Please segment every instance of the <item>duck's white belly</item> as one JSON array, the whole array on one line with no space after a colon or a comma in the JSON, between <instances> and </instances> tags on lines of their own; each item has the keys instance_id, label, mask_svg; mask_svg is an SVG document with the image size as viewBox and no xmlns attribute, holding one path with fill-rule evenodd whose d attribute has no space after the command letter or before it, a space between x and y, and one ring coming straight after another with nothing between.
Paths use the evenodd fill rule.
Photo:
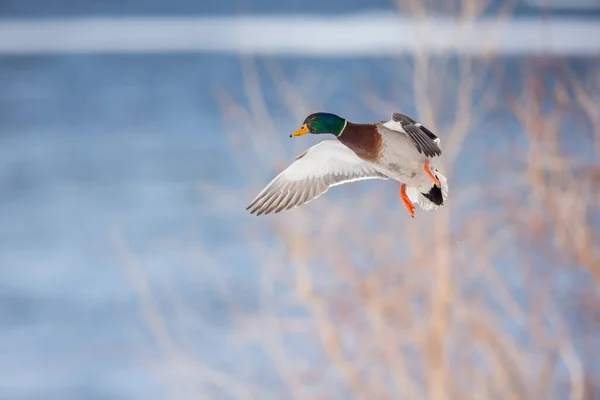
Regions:
<instances>
[{"instance_id":1,"label":"duck's white belly","mask_svg":"<svg viewBox=\"0 0 600 400\"><path fill-rule=\"evenodd\" d=\"M412 143L409 138L400 133L391 132L382 136L383 141L381 157L376 167L380 172L384 173L392 178L415 188L425 190L431 187L431 181L424 171L424 165L428 158L423 154L419 153Z\"/></svg>"}]
</instances>

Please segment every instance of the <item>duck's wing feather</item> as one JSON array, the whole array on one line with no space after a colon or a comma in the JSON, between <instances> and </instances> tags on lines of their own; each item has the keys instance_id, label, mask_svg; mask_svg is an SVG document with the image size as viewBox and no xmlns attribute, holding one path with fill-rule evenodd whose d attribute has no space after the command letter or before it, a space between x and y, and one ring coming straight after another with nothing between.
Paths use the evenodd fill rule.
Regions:
<instances>
[{"instance_id":1,"label":"duck's wing feather","mask_svg":"<svg viewBox=\"0 0 600 400\"><path fill-rule=\"evenodd\" d=\"M270 182L256 197L246 209L251 209L251 213L263 214L276 213L296 207L309 202L326 192L330 187L350 182L367 179L389 179L386 175L379 172L370 165L361 159L351 150L337 140L324 140L310 148L295 158L293 163Z\"/></svg>"},{"instance_id":2,"label":"duck's wing feather","mask_svg":"<svg viewBox=\"0 0 600 400\"><path fill-rule=\"evenodd\" d=\"M415 147L419 152L424 154L428 157L433 157L441 155L440 140L436 135L427 128L403 114L395 112L392 115L390 120L383 123L383 126L391 130L405 134L411 140Z\"/></svg>"}]
</instances>

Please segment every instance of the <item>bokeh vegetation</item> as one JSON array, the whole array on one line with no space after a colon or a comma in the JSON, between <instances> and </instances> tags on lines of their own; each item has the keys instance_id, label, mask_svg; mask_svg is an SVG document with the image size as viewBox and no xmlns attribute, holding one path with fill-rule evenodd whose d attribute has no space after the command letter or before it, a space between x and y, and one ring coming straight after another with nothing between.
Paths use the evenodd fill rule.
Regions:
<instances>
[{"instance_id":1,"label":"bokeh vegetation","mask_svg":"<svg viewBox=\"0 0 600 400\"><path fill-rule=\"evenodd\" d=\"M407 216L393 182L367 181L335 188L306 206L272 216L254 217L244 233L252 252L246 256L261 278L257 313L242 313L231 307L232 335L229 339L239 347L228 366L209 365L171 336L134 261L127 262L141 297L145 317L162 352L183 371L176 376L159 375L170 384L178 398L293 399L594 399L600 397L600 213L600 60L587 63L584 69L576 61L533 56L524 61L498 59L492 42L486 56L433 55L422 51L397 61L386 76L390 83L384 88L366 85L358 100L363 113L386 119L393 110L411 114L441 137L444 170L451 186L448 204L436 213L417 209L414 221ZM289 139L290 120L299 124L308 113L320 109L326 101L327 79L316 74L290 78L276 62L244 59L246 100L236 101L220 91L224 126L240 174L249 184L234 193L234 206L243 209L265 184L314 141ZM399 9L427 23L427 16L436 6L452 8L465 24L489 10L483 1L426 2L398 0ZM282 123L271 114L272 101L261 91L265 80L257 70L266 71L278 89L277 108L285 107L290 116ZM262 354L275 373L260 376L246 352ZM510 17L509 7L494 11L500 21ZM225 302L232 289L225 287L221 291Z\"/></svg>"}]
</instances>

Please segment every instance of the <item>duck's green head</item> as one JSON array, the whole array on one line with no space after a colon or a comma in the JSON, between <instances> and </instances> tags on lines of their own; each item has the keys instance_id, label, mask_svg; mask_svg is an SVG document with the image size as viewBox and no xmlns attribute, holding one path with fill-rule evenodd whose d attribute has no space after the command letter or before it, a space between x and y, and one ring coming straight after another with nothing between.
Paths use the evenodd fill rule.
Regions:
<instances>
[{"instance_id":1,"label":"duck's green head","mask_svg":"<svg viewBox=\"0 0 600 400\"><path fill-rule=\"evenodd\" d=\"M310 133L315 134L332 134L336 136L342 133L346 125L347 121L339 116L330 113L318 112L309 115L304 121L301 127L290 135L290 137L295 136L299 136Z\"/></svg>"}]
</instances>

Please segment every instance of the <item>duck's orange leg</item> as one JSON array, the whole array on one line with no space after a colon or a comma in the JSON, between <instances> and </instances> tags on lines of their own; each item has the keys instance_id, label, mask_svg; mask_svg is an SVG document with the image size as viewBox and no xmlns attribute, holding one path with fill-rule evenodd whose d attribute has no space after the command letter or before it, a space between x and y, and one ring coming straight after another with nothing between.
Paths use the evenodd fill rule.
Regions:
<instances>
[{"instance_id":1,"label":"duck's orange leg","mask_svg":"<svg viewBox=\"0 0 600 400\"><path fill-rule=\"evenodd\" d=\"M410 216L414 218L414 206L410 199L408 197L406 193L406 184L402 184L400 190L400 197L402 201Z\"/></svg>"},{"instance_id":2,"label":"duck's orange leg","mask_svg":"<svg viewBox=\"0 0 600 400\"><path fill-rule=\"evenodd\" d=\"M424 165L424 169L426 173L437 187L441 187L439 180L433 174L430 169L429 164L430 166L430 162L431 161L427 160Z\"/></svg>"}]
</instances>

